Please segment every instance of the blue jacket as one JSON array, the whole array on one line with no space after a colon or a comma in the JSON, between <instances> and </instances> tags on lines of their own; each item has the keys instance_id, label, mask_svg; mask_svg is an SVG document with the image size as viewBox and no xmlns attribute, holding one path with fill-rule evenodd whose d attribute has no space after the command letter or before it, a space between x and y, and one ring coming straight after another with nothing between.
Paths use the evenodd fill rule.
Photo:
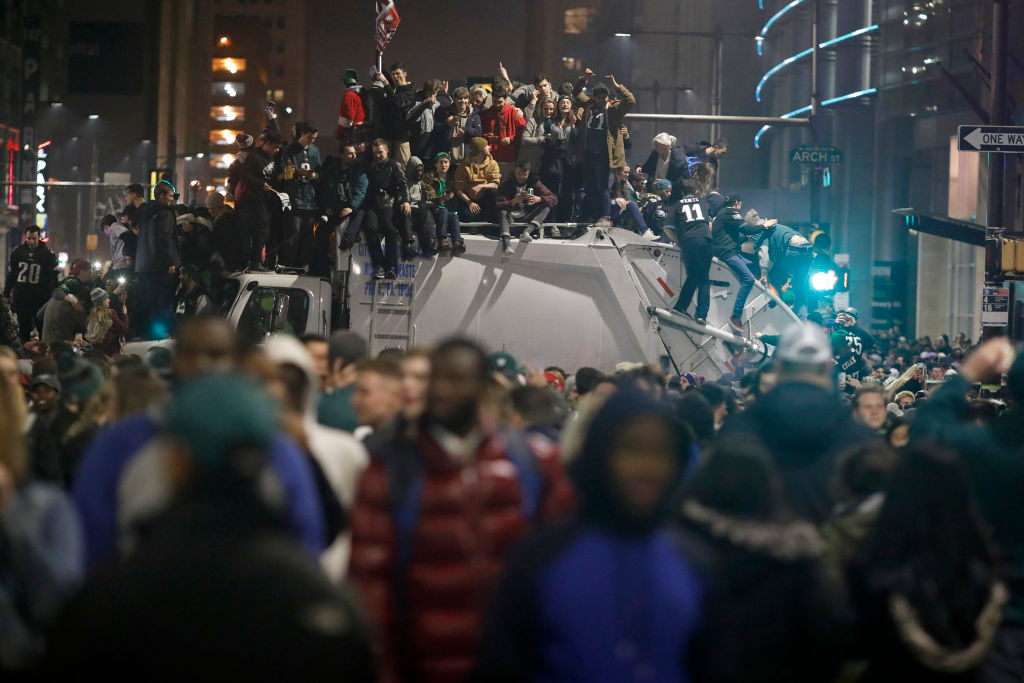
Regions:
<instances>
[{"instance_id":1,"label":"blue jacket","mask_svg":"<svg viewBox=\"0 0 1024 683\"><path fill-rule=\"evenodd\" d=\"M100 431L83 457L71 492L81 517L85 541L86 565L90 570L116 556L118 531L118 485L122 474L128 465L150 440L158 434L160 426L154 416L143 414L124 419ZM279 435L275 439L272 449L270 465L279 477L287 499L289 518L303 545L312 553L317 555L324 550L324 522L310 465L293 442Z\"/></svg>"},{"instance_id":2,"label":"blue jacket","mask_svg":"<svg viewBox=\"0 0 1024 683\"><path fill-rule=\"evenodd\" d=\"M669 424L675 435L676 475L681 481L689 459L689 438L667 409L644 394L623 389L599 410L571 472L580 501L580 516L573 522L529 536L510 556L485 624L475 679L491 681L689 681L690 648L699 627L705 593L701 547L684 534L668 531L664 523L677 485L668 481L659 507L648 517L637 517L624 510L610 476L609 449L617 430L632 419L653 417Z\"/></svg>"}]
</instances>

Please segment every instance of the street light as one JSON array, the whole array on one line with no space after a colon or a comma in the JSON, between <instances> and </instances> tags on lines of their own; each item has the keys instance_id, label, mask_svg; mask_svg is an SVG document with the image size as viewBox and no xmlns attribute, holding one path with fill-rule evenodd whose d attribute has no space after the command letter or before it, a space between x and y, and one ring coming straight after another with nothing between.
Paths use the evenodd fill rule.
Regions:
<instances>
[{"instance_id":1,"label":"street light","mask_svg":"<svg viewBox=\"0 0 1024 683\"><path fill-rule=\"evenodd\" d=\"M91 114L87 117L91 120L95 120L100 118L101 117L97 114Z\"/></svg>"},{"instance_id":2,"label":"street light","mask_svg":"<svg viewBox=\"0 0 1024 683\"><path fill-rule=\"evenodd\" d=\"M629 38L633 35L630 33L614 33L615 37L628 38Z\"/></svg>"}]
</instances>

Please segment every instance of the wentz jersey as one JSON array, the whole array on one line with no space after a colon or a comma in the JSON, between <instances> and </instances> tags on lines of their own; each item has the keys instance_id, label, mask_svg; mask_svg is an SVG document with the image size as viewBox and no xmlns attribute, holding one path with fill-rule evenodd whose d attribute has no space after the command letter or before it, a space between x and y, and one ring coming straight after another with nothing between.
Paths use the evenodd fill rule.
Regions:
<instances>
[{"instance_id":1,"label":"wentz jersey","mask_svg":"<svg viewBox=\"0 0 1024 683\"><path fill-rule=\"evenodd\" d=\"M5 294L13 293L16 304L20 301L24 303L46 301L50 296L57 283L57 258L47 246L41 245L31 252L25 244L21 244L11 252L9 261L10 269L5 282Z\"/></svg>"},{"instance_id":2,"label":"wentz jersey","mask_svg":"<svg viewBox=\"0 0 1024 683\"><path fill-rule=\"evenodd\" d=\"M710 220L710 210L705 200L694 195L689 195L682 198L674 208L674 225L677 237L679 241L690 238L704 238L711 239Z\"/></svg>"}]
</instances>

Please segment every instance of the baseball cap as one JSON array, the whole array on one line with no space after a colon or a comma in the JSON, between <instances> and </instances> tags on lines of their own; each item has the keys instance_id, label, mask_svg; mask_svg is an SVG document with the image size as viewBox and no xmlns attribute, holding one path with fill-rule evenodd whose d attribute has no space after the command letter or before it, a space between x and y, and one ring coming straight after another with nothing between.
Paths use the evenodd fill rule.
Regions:
<instances>
[{"instance_id":1,"label":"baseball cap","mask_svg":"<svg viewBox=\"0 0 1024 683\"><path fill-rule=\"evenodd\" d=\"M522 372L522 368L514 357L509 353L505 351L491 353L487 359L489 371L493 373L495 372L509 375L516 375Z\"/></svg>"},{"instance_id":2,"label":"baseball cap","mask_svg":"<svg viewBox=\"0 0 1024 683\"><path fill-rule=\"evenodd\" d=\"M672 190L672 185L670 181L666 179L659 179L655 184L655 189L664 191L665 190Z\"/></svg>"},{"instance_id":3,"label":"baseball cap","mask_svg":"<svg viewBox=\"0 0 1024 683\"><path fill-rule=\"evenodd\" d=\"M857 309L853 307L849 307L841 311L855 319L858 319L859 313Z\"/></svg>"},{"instance_id":4,"label":"baseball cap","mask_svg":"<svg viewBox=\"0 0 1024 683\"><path fill-rule=\"evenodd\" d=\"M801 323L792 325L786 329L780 337L776 357L780 361L791 364L811 366L824 364L832 362L832 352L830 344L821 328L811 323Z\"/></svg>"}]
</instances>

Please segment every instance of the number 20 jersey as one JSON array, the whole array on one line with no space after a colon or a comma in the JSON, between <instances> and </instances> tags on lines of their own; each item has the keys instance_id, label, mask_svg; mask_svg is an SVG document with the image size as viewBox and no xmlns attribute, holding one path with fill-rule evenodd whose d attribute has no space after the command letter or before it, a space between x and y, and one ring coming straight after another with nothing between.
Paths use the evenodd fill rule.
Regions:
<instances>
[{"instance_id":1,"label":"number 20 jersey","mask_svg":"<svg viewBox=\"0 0 1024 683\"><path fill-rule=\"evenodd\" d=\"M10 293L13 289L14 301L24 303L46 301L52 292L56 279L57 258L47 246L41 245L31 252L24 243L13 250L10 257L10 269L5 289Z\"/></svg>"}]
</instances>

